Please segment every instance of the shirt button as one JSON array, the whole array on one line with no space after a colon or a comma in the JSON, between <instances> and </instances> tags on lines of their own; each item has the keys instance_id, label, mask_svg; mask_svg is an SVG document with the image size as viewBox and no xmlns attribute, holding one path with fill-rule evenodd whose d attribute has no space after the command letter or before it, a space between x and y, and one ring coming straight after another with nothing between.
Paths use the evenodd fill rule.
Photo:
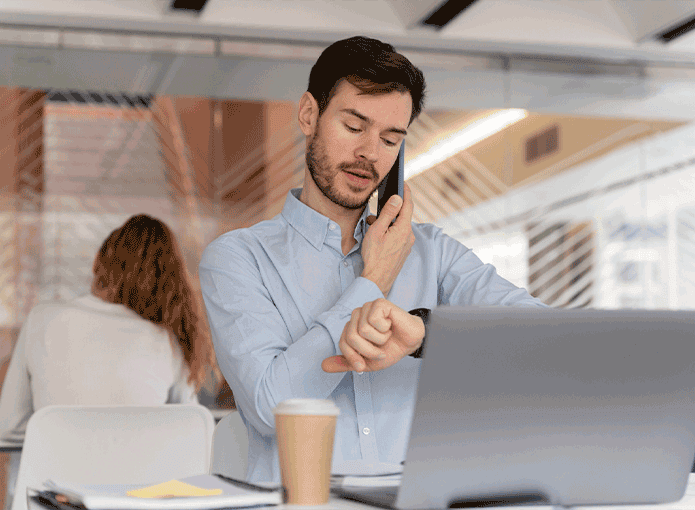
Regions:
<instances>
[{"instance_id":1,"label":"shirt button","mask_svg":"<svg viewBox=\"0 0 695 510\"><path fill-rule=\"evenodd\" d=\"M348 261L344 260L346 261L343 261L343 265L346 267L348 267L349 263L348 265Z\"/></svg>"},{"instance_id":2,"label":"shirt button","mask_svg":"<svg viewBox=\"0 0 695 510\"><path fill-rule=\"evenodd\" d=\"M329 230L334 231L336 229L336 225L332 223L330 224L329 225Z\"/></svg>"},{"instance_id":3,"label":"shirt button","mask_svg":"<svg viewBox=\"0 0 695 510\"><path fill-rule=\"evenodd\" d=\"M366 435L368 435L370 433L370 429L368 427L364 427L366 428L363 428L362 432Z\"/></svg>"}]
</instances>

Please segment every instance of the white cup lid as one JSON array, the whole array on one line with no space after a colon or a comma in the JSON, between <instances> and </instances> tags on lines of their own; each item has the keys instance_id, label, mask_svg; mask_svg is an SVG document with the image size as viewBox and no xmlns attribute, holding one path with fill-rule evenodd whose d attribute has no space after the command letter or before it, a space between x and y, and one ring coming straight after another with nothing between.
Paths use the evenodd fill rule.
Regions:
<instances>
[{"instance_id":1,"label":"white cup lid","mask_svg":"<svg viewBox=\"0 0 695 510\"><path fill-rule=\"evenodd\" d=\"M298 399L290 399L280 402L273 410L273 414L294 415L326 415L337 416L340 412L338 408L333 401L329 400L319 399L300 398Z\"/></svg>"}]
</instances>

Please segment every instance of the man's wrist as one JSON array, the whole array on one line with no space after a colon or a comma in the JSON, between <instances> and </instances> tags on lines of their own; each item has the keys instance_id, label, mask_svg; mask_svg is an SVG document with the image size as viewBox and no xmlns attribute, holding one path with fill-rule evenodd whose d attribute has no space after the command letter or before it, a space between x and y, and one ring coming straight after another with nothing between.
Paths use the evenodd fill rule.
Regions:
<instances>
[{"instance_id":1,"label":"man's wrist","mask_svg":"<svg viewBox=\"0 0 695 510\"><path fill-rule=\"evenodd\" d=\"M374 277L367 273L363 272L360 276L368 280L369 280L377 286L384 296L385 298L387 295L389 290L385 290L380 283L377 278Z\"/></svg>"},{"instance_id":2,"label":"man's wrist","mask_svg":"<svg viewBox=\"0 0 695 510\"><path fill-rule=\"evenodd\" d=\"M422 358L426 338L427 334L427 328L430 314L431 310L424 308L418 308L409 311L408 314L414 315L418 317L422 320L425 327L425 333L422 340L420 347L415 351L408 356L415 358Z\"/></svg>"}]
</instances>

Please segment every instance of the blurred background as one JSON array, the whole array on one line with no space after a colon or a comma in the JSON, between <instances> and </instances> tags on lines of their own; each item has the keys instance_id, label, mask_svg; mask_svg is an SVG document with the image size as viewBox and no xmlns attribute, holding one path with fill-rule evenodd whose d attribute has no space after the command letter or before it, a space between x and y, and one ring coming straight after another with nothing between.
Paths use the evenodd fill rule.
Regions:
<instances>
[{"instance_id":1,"label":"blurred background","mask_svg":"<svg viewBox=\"0 0 695 510\"><path fill-rule=\"evenodd\" d=\"M301 185L304 168L304 139L296 125L297 100L306 89L310 68L322 49L336 40L360 34L390 42L424 71L428 86L426 109L410 128L406 146L406 170L415 203L414 221L435 223L496 267L500 274L554 307L695 309L695 91L695 1L666 0L3 0L0 4L0 354L5 369L20 327L30 308L39 302L68 300L89 291L93 258L104 238L131 215L144 211L165 221L176 231L197 286L197 263L206 244L225 231L253 224L279 213L289 189ZM232 407L234 401L223 382L212 376L200 399L212 407Z\"/></svg>"}]
</instances>

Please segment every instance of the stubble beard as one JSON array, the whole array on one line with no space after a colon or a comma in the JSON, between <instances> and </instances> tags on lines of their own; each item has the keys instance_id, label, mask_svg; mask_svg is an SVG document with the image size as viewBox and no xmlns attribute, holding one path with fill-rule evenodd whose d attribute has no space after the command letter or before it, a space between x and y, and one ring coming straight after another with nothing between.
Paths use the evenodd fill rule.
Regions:
<instances>
[{"instance_id":1,"label":"stubble beard","mask_svg":"<svg viewBox=\"0 0 695 510\"><path fill-rule=\"evenodd\" d=\"M378 174L371 163L353 163L355 164L342 163L338 164L335 173L331 172L330 165L324 144L317 127L316 133L310 141L306 153L306 164L313 181L325 197L335 204L350 210L356 210L364 208L368 202L377 185L375 185L371 192L363 199L345 194L340 194L335 185L335 180L338 174L342 171L351 168L359 168L360 170L370 172L374 180L378 180Z\"/></svg>"}]
</instances>

